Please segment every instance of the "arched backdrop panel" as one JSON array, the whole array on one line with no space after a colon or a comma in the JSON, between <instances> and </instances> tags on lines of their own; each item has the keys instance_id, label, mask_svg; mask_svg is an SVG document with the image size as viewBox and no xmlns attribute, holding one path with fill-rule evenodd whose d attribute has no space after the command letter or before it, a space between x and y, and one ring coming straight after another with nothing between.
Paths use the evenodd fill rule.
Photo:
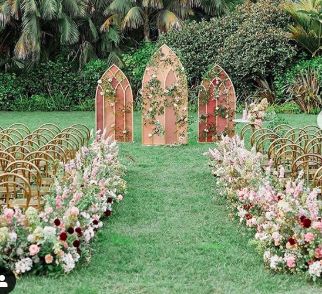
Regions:
<instances>
[{"instance_id":1,"label":"arched backdrop panel","mask_svg":"<svg viewBox=\"0 0 322 294\"><path fill-rule=\"evenodd\" d=\"M142 111L142 143L145 145L185 144L188 142L188 92L187 79L182 65L179 59L176 55L167 45L163 45L159 49L152 57L145 71L142 83L143 108Z\"/></svg>"},{"instance_id":2,"label":"arched backdrop panel","mask_svg":"<svg viewBox=\"0 0 322 294\"><path fill-rule=\"evenodd\" d=\"M126 76L116 65L112 65L102 76L98 83L96 94L96 130L106 130L107 134L105 135L113 137L118 142L133 142L133 96L130 84Z\"/></svg>"},{"instance_id":3,"label":"arched backdrop panel","mask_svg":"<svg viewBox=\"0 0 322 294\"><path fill-rule=\"evenodd\" d=\"M201 84L198 97L198 118L199 122L198 131L198 142L213 142L219 140L222 134L231 136L234 135L234 124L233 119L235 118L236 106L236 97L234 87L232 82L228 75L219 65L215 65L205 76Z\"/></svg>"}]
</instances>

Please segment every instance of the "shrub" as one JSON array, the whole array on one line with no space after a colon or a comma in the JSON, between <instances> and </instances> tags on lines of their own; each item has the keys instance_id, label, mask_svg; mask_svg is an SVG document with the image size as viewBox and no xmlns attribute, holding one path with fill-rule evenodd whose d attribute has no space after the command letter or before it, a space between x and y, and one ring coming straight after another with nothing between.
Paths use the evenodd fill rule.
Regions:
<instances>
[{"instance_id":1,"label":"shrub","mask_svg":"<svg viewBox=\"0 0 322 294\"><path fill-rule=\"evenodd\" d=\"M239 96L245 98L256 90L256 86L261 80L268 81L271 86L273 78L273 71L280 72L293 60L297 53L294 47L291 46L285 33L286 28L289 23L290 19L278 6L278 2L273 0L265 1L261 0L256 3L248 2L241 5L233 12L222 18L214 19L208 22L204 21L197 23L196 22L186 23L181 31L172 31L160 39L159 43L166 43L176 51L180 56L188 74L190 84L192 88L199 84L203 74L207 71L208 67L216 63L220 64L231 76Z\"/></svg>"},{"instance_id":2,"label":"shrub","mask_svg":"<svg viewBox=\"0 0 322 294\"><path fill-rule=\"evenodd\" d=\"M95 92L97 81L108 67L108 63L104 60L93 60L87 64L80 70L74 67L73 63L58 57L57 60L39 64L39 65L26 72L16 73L6 73L0 75L0 110L31 111L55 111L82 110L94 110L94 104Z\"/></svg>"},{"instance_id":3,"label":"shrub","mask_svg":"<svg viewBox=\"0 0 322 294\"><path fill-rule=\"evenodd\" d=\"M294 100L304 112L314 112L322 107L322 101L321 97L322 91L322 56L316 57L309 60L303 60L295 65L283 74L277 76L274 83L276 95L279 102Z\"/></svg>"},{"instance_id":4,"label":"shrub","mask_svg":"<svg viewBox=\"0 0 322 294\"><path fill-rule=\"evenodd\" d=\"M124 69L123 69L131 84L133 92L136 96L138 101L140 96L139 94L145 69L150 59L156 48L155 44L151 42L144 42L138 49L130 51L130 52L122 55L122 60L125 65Z\"/></svg>"},{"instance_id":5,"label":"shrub","mask_svg":"<svg viewBox=\"0 0 322 294\"><path fill-rule=\"evenodd\" d=\"M0 110L11 110L11 106L12 102L16 99L20 99L23 95L23 89L20 84L15 74L4 73L0 73Z\"/></svg>"}]
</instances>

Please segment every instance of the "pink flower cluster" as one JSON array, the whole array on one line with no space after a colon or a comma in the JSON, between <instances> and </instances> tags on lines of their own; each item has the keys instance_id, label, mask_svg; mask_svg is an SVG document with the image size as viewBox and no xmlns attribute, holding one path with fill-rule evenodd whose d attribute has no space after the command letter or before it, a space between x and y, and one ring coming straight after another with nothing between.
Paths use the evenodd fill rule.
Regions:
<instances>
[{"instance_id":1,"label":"pink flower cluster","mask_svg":"<svg viewBox=\"0 0 322 294\"><path fill-rule=\"evenodd\" d=\"M226 137L216 147L208 152L213 168L213 173L217 178L217 183L222 195L226 197L231 207L241 223L256 230L255 237L255 242L263 255L265 264L273 270L294 272L305 271L312 279L322 278L322 204L318 197L318 192L305 187L300 177L294 180L284 178L284 170L282 166L277 171L272 169L269 163L265 164L264 156L252 150L247 150L241 140L237 137L232 138Z\"/></svg>"},{"instance_id":2,"label":"pink flower cluster","mask_svg":"<svg viewBox=\"0 0 322 294\"><path fill-rule=\"evenodd\" d=\"M18 275L32 270L36 272L61 271L70 272L83 255L87 259L90 255L90 242L97 231L103 226L102 217L109 217L112 213L112 204L116 201L121 201L126 188L126 182L122 179L124 170L118 159L118 147L115 142L110 139L103 139L104 135L98 135L90 147L83 147L78 153L75 159L63 166L57 175L51 192L46 197L44 211L39 211L31 207L24 212L17 208L13 209L4 208L0 218L0 259Z\"/></svg>"}]
</instances>

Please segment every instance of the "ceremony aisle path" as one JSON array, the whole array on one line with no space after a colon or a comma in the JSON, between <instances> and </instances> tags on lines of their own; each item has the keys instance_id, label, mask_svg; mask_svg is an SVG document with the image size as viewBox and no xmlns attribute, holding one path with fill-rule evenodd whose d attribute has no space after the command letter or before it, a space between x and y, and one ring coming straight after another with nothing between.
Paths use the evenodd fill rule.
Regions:
<instances>
[{"instance_id":1,"label":"ceremony aisle path","mask_svg":"<svg viewBox=\"0 0 322 294\"><path fill-rule=\"evenodd\" d=\"M207 163L207 158L202 155L212 145L195 143L196 124L192 125L190 145L178 147L150 147L142 146L140 140L140 117L137 113L135 117L136 131L135 144L121 144L120 153L122 161L128 168L126 179L128 183L128 192L123 202L116 207L111 218L106 222L94 241L92 258L89 264L84 264L75 269L71 274L58 277L49 277L25 276L18 281L16 289L13 293L35 294L64 293L86 294L97 293L246 293L320 293L321 289L306 281L305 277L282 274L274 274L264 268L261 258L249 241L253 233L240 226L237 221L231 221L224 202L214 195L214 181ZM29 117L28 123L32 126L44 122L57 122L67 125L77 122L87 123L92 128L93 113L54 113L43 115L42 120L37 117L37 122ZM16 121L23 121L23 115L17 114ZM3 115L0 119L0 126L5 122ZM313 117L306 118L314 123Z\"/></svg>"}]
</instances>

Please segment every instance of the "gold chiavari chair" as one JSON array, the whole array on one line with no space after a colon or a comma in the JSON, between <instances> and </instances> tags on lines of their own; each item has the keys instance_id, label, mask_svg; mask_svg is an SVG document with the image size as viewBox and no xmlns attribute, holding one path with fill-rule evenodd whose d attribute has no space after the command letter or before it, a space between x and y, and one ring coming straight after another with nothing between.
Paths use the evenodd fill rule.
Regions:
<instances>
[{"instance_id":1,"label":"gold chiavari chair","mask_svg":"<svg viewBox=\"0 0 322 294\"><path fill-rule=\"evenodd\" d=\"M306 147L305 149L306 153L311 153L315 154L322 155L322 136L318 137L316 137L312 139L308 142Z\"/></svg>"},{"instance_id":2,"label":"gold chiavari chair","mask_svg":"<svg viewBox=\"0 0 322 294\"><path fill-rule=\"evenodd\" d=\"M287 131L291 130L293 128L290 125L286 124L281 124L277 126L273 129L273 132L278 134L281 137L283 137Z\"/></svg>"},{"instance_id":3,"label":"gold chiavari chair","mask_svg":"<svg viewBox=\"0 0 322 294\"><path fill-rule=\"evenodd\" d=\"M17 207L24 210L30 206L34 206L40 209L38 205L38 201L32 201L30 184L29 184L27 179L26 179L21 175L16 174L12 173L5 173L0 176L0 198L3 202L8 208L15 208Z\"/></svg>"},{"instance_id":4,"label":"gold chiavari chair","mask_svg":"<svg viewBox=\"0 0 322 294\"><path fill-rule=\"evenodd\" d=\"M288 144L281 146L277 151L274 158L274 164L275 168L277 168L281 165L284 167L285 171L285 175L286 177L291 176L293 163L295 162L297 158L305 154L304 150L300 145L294 144Z\"/></svg>"},{"instance_id":5,"label":"gold chiavari chair","mask_svg":"<svg viewBox=\"0 0 322 294\"><path fill-rule=\"evenodd\" d=\"M308 185L312 184L313 178L316 172L322 165L322 157L321 155L313 154L304 154L296 159L293 163L292 166L292 178L296 178L301 170L304 172L304 179Z\"/></svg>"},{"instance_id":6,"label":"gold chiavari chair","mask_svg":"<svg viewBox=\"0 0 322 294\"><path fill-rule=\"evenodd\" d=\"M269 147L267 151L268 159L274 159L277 151L283 146L287 144L294 144L294 142L287 138L282 137L275 139L269 146Z\"/></svg>"}]
</instances>

